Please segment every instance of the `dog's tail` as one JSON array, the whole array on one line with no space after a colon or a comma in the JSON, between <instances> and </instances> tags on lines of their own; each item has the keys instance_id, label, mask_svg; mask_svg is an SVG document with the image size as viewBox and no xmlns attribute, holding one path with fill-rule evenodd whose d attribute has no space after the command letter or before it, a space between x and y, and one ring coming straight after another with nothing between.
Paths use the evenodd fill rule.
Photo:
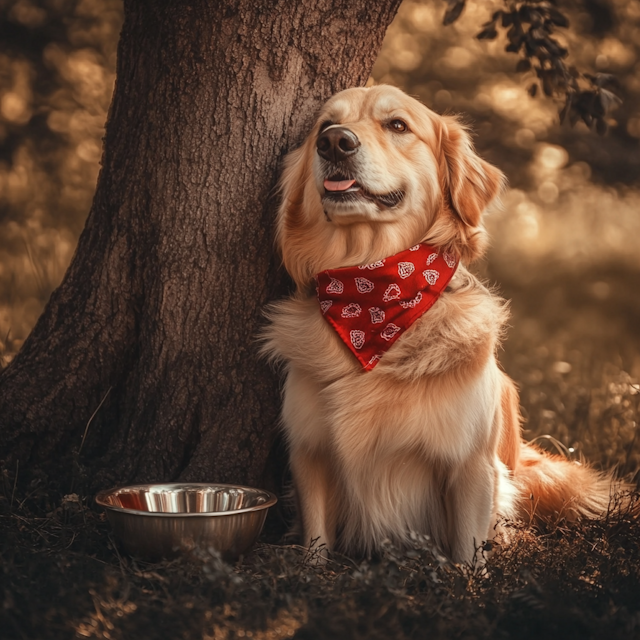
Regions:
<instances>
[{"instance_id":1,"label":"dog's tail","mask_svg":"<svg viewBox=\"0 0 640 640\"><path fill-rule=\"evenodd\" d=\"M517 490L516 506L519 517L527 521L556 520L563 519L574 521L584 518L590 519L603 517L615 504L621 504L621 495L631 487L614 479L613 473L602 473L584 464L548 453L529 443L521 442L519 459L513 474Z\"/></svg>"},{"instance_id":2,"label":"dog's tail","mask_svg":"<svg viewBox=\"0 0 640 640\"><path fill-rule=\"evenodd\" d=\"M517 387L505 374L502 389L502 429L498 455L510 470L515 488L515 516L529 522L535 522L564 519L574 521L583 518L599 518L607 514L614 507L631 506L629 495L633 487L616 479L613 472L603 473L577 461L572 461L562 456L548 453L531 443L524 442L521 438L521 420ZM637 509L640 505L635 501L633 507Z\"/></svg>"}]
</instances>

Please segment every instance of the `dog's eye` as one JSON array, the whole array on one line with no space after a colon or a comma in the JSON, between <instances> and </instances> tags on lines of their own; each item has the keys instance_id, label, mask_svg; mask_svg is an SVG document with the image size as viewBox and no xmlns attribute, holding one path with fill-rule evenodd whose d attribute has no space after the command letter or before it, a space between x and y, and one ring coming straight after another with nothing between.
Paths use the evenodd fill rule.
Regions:
<instances>
[{"instance_id":1,"label":"dog's eye","mask_svg":"<svg viewBox=\"0 0 640 640\"><path fill-rule=\"evenodd\" d=\"M406 123L399 119L394 119L389 122L389 128L396 132L402 133L408 131L408 127Z\"/></svg>"},{"instance_id":2,"label":"dog's eye","mask_svg":"<svg viewBox=\"0 0 640 640\"><path fill-rule=\"evenodd\" d=\"M320 133L330 126L334 124L332 121L328 120L326 121L324 121L320 126L319 131Z\"/></svg>"}]
</instances>

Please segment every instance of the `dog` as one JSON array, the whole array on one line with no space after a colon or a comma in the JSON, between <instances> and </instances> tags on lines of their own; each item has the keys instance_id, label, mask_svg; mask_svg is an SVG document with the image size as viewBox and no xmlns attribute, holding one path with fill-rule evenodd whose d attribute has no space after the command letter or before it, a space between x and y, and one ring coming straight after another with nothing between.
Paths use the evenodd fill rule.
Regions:
<instances>
[{"instance_id":1,"label":"dog","mask_svg":"<svg viewBox=\"0 0 640 640\"><path fill-rule=\"evenodd\" d=\"M295 294L269 307L262 350L285 366L282 418L304 541L353 554L373 554L386 539L400 546L410 545L411 531L426 535L454 562L471 562L482 542L495 537L497 524L502 518L596 517L608 511L612 479L585 466L546 453L522 440L518 393L514 382L500 369L495 356L508 316L507 304L469 272L468 265L483 254L487 240L482 218L487 207L498 198L506 182L502 172L476 155L468 130L453 116L440 116L395 87L381 85L343 90L327 101L303 145L286 157L280 183L281 203L277 218L277 241L284 265L295 283Z\"/></svg>"}]
</instances>

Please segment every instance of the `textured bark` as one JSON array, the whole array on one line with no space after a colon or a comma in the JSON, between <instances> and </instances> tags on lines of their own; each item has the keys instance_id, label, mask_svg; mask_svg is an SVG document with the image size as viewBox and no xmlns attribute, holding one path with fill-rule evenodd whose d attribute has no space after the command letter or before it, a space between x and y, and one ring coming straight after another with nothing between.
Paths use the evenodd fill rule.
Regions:
<instances>
[{"instance_id":1,"label":"textured bark","mask_svg":"<svg viewBox=\"0 0 640 640\"><path fill-rule=\"evenodd\" d=\"M265 0L156 2L133 0L125 3L125 20L120 40L116 88L107 124L103 163L91 212L70 268L16 359L0 376L0 455L9 470L28 467L60 472L60 461L80 460L91 473L94 485L130 481L207 480L261 483L276 431L279 395L277 376L258 358L255 340L265 302L283 292L283 277L273 250L272 226L278 163L284 154L299 143L320 104L338 90L364 84L400 0Z\"/></svg>"}]
</instances>

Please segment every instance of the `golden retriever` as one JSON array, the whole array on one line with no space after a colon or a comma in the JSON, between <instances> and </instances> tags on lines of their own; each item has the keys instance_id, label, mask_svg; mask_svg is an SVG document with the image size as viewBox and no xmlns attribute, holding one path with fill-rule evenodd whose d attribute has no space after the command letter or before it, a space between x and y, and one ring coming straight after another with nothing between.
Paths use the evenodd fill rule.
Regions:
<instances>
[{"instance_id":1,"label":"golden retriever","mask_svg":"<svg viewBox=\"0 0 640 640\"><path fill-rule=\"evenodd\" d=\"M405 546L413 530L429 536L453 561L471 561L480 543L494 536L498 518L562 515L569 518L597 516L608 509L611 479L583 466L545 453L522 441L516 385L499 369L495 354L508 314L504 303L465 268L485 251L484 211L503 189L504 174L476 155L468 131L452 116L439 116L395 87L379 86L344 90L327 101L304 144L287 156L281 182L282 201L277 220L277 239L285 266L297 285L294 296L270 306L263 350L286 367L282 420L290 452L291 466L305 545L314 542L348 552L371 553L386 539ZM370 268L421 242L460 261L456 272L437 300L381 357L374 368L366 370L324 316L316 296L316 274L345 267Z\"/></svg>"}]
</instances>

